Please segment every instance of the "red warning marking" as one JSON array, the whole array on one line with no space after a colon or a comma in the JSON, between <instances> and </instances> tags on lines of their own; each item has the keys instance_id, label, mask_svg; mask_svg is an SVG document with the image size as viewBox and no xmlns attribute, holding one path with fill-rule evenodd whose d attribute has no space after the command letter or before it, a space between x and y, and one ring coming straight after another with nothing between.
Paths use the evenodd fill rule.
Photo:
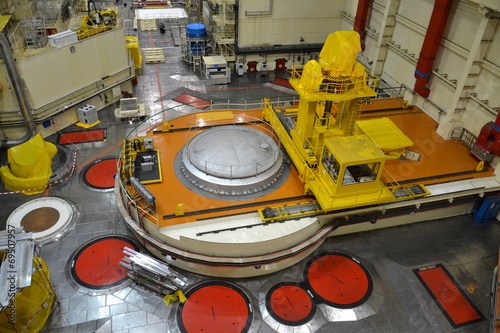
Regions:
<instances>
[{"instance_id":1,"label":"red warning marking","mask_svg":"<svg viewBox=\"0 0 500 333\"><path fill-rule=\"evenodd\" d=\"M201 109L205 109L207 107L211 104L210 101L204 100L200 98L187 94L183 93L177 97L173 99L173 100L196 107Z\"/></svg>"},{"instance_id":2,"label":"red warning marking","mask_svg":"<svg viewBox=\"0 0 500 333\"><path fill-rule=\"evenodd\" d=\"M59 134L58 143L62 145L74 143L79 143L97 141L102 141L106 139L106 129L99 129L97 130L81 131L67 132L63 132Z\"/></svg>"},{"instance_id":3,"label":"red warning marking","mask_svg":"<svg viewBox=\"0 0 500 333\"><path fill-rule=\"evenodd\" d=\"M485 318L465 293L455 282L453 278L449 273L444 266L439 264L413 270L424 285L428 291L438 304L448 320L454 328L480 321Z\"/></svg>"},{"instance_id":4,"label":"red warning marking","mask_svg":"<svg viewBox=\"0 0 500 333\"><path fill-rule=\"evenodd\" d=\"M271 83L282 86L287 88L294 89L292 85L291 85L287 79L279 78L275 78Z\"/></svg>"}]
</instances>

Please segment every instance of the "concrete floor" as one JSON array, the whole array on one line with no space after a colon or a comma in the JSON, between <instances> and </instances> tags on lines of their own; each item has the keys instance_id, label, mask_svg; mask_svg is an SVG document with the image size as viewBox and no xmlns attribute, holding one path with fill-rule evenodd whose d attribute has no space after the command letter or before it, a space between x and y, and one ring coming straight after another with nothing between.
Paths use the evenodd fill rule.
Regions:
<instances>
[{"instance_id":1,"label":"concrete floor","mask_svg":"<svg viewBox=\"0 0 500 333\"><path fill-rule=\"evenodd\" d=\"M500 226L498 221L477 225L469 214L448 219L424 222L387 229L328 238L318 251L336 251L352 255L364 263L381 290L382 297L376 313L358 321L330 322L318 328L315 332L398 332L488 332L488 320L454 330L412 270L416 268L439 263L443 264L485 316L489 318L490 286L493 270L497 263L500 240ZM44 332L100 332L134 333L179 332L174 318L176 306L166 306L161 297L128 282L108 290L94 291L76 287L68 271L68 259L82 244L96 237L115 234L130 235L116 206L113 192L90 191L82 184L81 173L87 164L99 159L117 156L119 144L135 124L114 119L112 107L99 112L100 123L96 128L107 128L107 141L76 144L69 147L77 152L77 171L72 178L49 189L48 195L68 199L76 204L81 215L75 227L59 241L41 247L41 256L47 263L51 272L51 279L60 303L47 322ZM179 48L174 45L168 25L166 33L133 31L129 20L126 34L139 36L143 47L162 47L167 62L158 64L145 64L133 93L155 113L172 105L171 99L186 91L207 99L259 98L272 96L291 97L289 90L267 85L273 78L285 73L271 73L265 76L254 73L238 77L234 75L232 84L219 86L207 86L180 58ZM258 304L259 293L272 281L301 277L307 260L281 272L258 278L230 280L248 293L254 305L254 321L249 331L263 333L276 332L263 320ZM5 222L12 211L21 204L45 194L28 196L16 194L1 196L0 229L5 228ZM300 332L292 327L279 326L278 332ZM195 281L205 281L206 277L185 273ZM180 111L167 111L167 117L175 117ZM55 142L58 136L52 136L47 141ZM5 163L5 151L0 162Z\"/></svg>"}]
</instances>

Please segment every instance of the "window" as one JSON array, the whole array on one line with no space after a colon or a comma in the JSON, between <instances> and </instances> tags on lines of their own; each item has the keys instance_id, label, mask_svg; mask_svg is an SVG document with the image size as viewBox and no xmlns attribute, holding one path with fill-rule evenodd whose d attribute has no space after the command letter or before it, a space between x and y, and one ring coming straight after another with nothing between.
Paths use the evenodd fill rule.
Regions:
<instances>
[{"instance_id":1,"label":"window","mask_svg":"<svg viewBox=\"0 0 500 333\"><path fill-rule=\"evenodd\" d=\"M322 159L322 163L325 168L336 184L340 170L340 165L328 149L327 147L324 147L323 155Z\"/></svg>"},{"instance_id":2,"label":"window","mask_svg":"<svg viewBox=\"0 0 500 333\"><path fill-rule=\"evenodd\" d=\"M368 182L374 181L377 177L378 171L379 173L380 163L378 162L376 163L371 163L358 165L348 166L345 172L343 181L342 185L347 185Z\"/></svg>"}]
</instances>

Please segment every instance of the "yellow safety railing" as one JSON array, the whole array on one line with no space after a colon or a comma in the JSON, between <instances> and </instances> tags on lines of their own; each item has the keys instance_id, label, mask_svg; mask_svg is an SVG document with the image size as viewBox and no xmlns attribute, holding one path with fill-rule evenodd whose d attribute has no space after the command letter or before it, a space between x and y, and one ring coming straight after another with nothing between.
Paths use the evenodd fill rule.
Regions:
<instances>
[{"instance_id":1,"label":"yellow safety railing","mask_svg":"<svg viewBox=\"0 0 500 333\"><path fill-rule=\"evenodd\" d=\"M365 89L368 87L373 90L377 87L379 79L371 71L365 70L363 76L356 76L332 77L316 70L312 72L307 70L305 75L304 72L305 66L300 65L296 66L293 66L290 72L291 77L290 77L289 82L296 87L310 93L325 93L342 94Z\"/></svg>"}]
</instances>

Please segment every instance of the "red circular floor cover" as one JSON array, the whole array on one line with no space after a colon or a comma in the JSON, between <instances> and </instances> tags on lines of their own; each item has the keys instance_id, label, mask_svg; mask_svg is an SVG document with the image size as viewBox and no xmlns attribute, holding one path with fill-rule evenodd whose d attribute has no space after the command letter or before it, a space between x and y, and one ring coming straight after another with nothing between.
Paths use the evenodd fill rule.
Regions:
<instances>
[{"instance_id":1,"label":"red circular floor cover","mask_svg":"<svg viewBox=\"0 0 500 333\"><path fill-rule=\"evenodd\" d=\"M124 256L123 247L136 248L136 246L127 239L119 237L110 237L90 242L77 252L73 260L72 265L72 272L73 276L78 283L86 287L97 289L109 287L118 284L127 277L128 269L118 264Z\"/></svg>"},{"instance_id":2,"label":"red circular floor cover","mask_svg":"<svg viewBox=\"0 0 500 333\"><path fill-rule=\"evenodd\" d=\"M209 333L218 333L247 332L251 319L249 301L243 293L228 285L213 283L202 286L187 295L188 299L180 308L181 314L180 319L180 323L185 332L192 333L196 332Z\"/></svg>"},{"instance_id":3,"label":"red circular floor cover","mask_svg":"<svg viewBox=\"0 0 500 333\"><path fill-rule=\"evenodd\" d=\"M314 308L312 299L306 290L299 286L291 284L285 284L270 291L269 300L270 310L273 311L274 315L286 322L300 322L306 320L311 314Z\"/></svg>"},{"instance_id":4,"label":"red circular floor cover","mask_svg":"<svg viewBox=\"0 0 500 333\"><path fill-rule=\"evenodd\" d=\"M345 307L354 307L367 298L371 289L371 280L367 272L359 263L348 256L340 254L327 254L319 257L312 262L308 268L307 273L307 279L310 285L316 294L327 302L335 305L339 305Z\"/></svg>"},{"instance_id":5,"label":"red circular floor cover","mask_svg":"<svg viewBox=\"0 0 500 333\"><path fill-rule=\"evenodd\" d=\"M84 172L83 181L89 186L93 188L100 189L106 189L113 188L114 184L114 177L117 172L117 161L114 157L110 159L104 159L96 162L89 166Z\"/></svg>"}]
</instances>

